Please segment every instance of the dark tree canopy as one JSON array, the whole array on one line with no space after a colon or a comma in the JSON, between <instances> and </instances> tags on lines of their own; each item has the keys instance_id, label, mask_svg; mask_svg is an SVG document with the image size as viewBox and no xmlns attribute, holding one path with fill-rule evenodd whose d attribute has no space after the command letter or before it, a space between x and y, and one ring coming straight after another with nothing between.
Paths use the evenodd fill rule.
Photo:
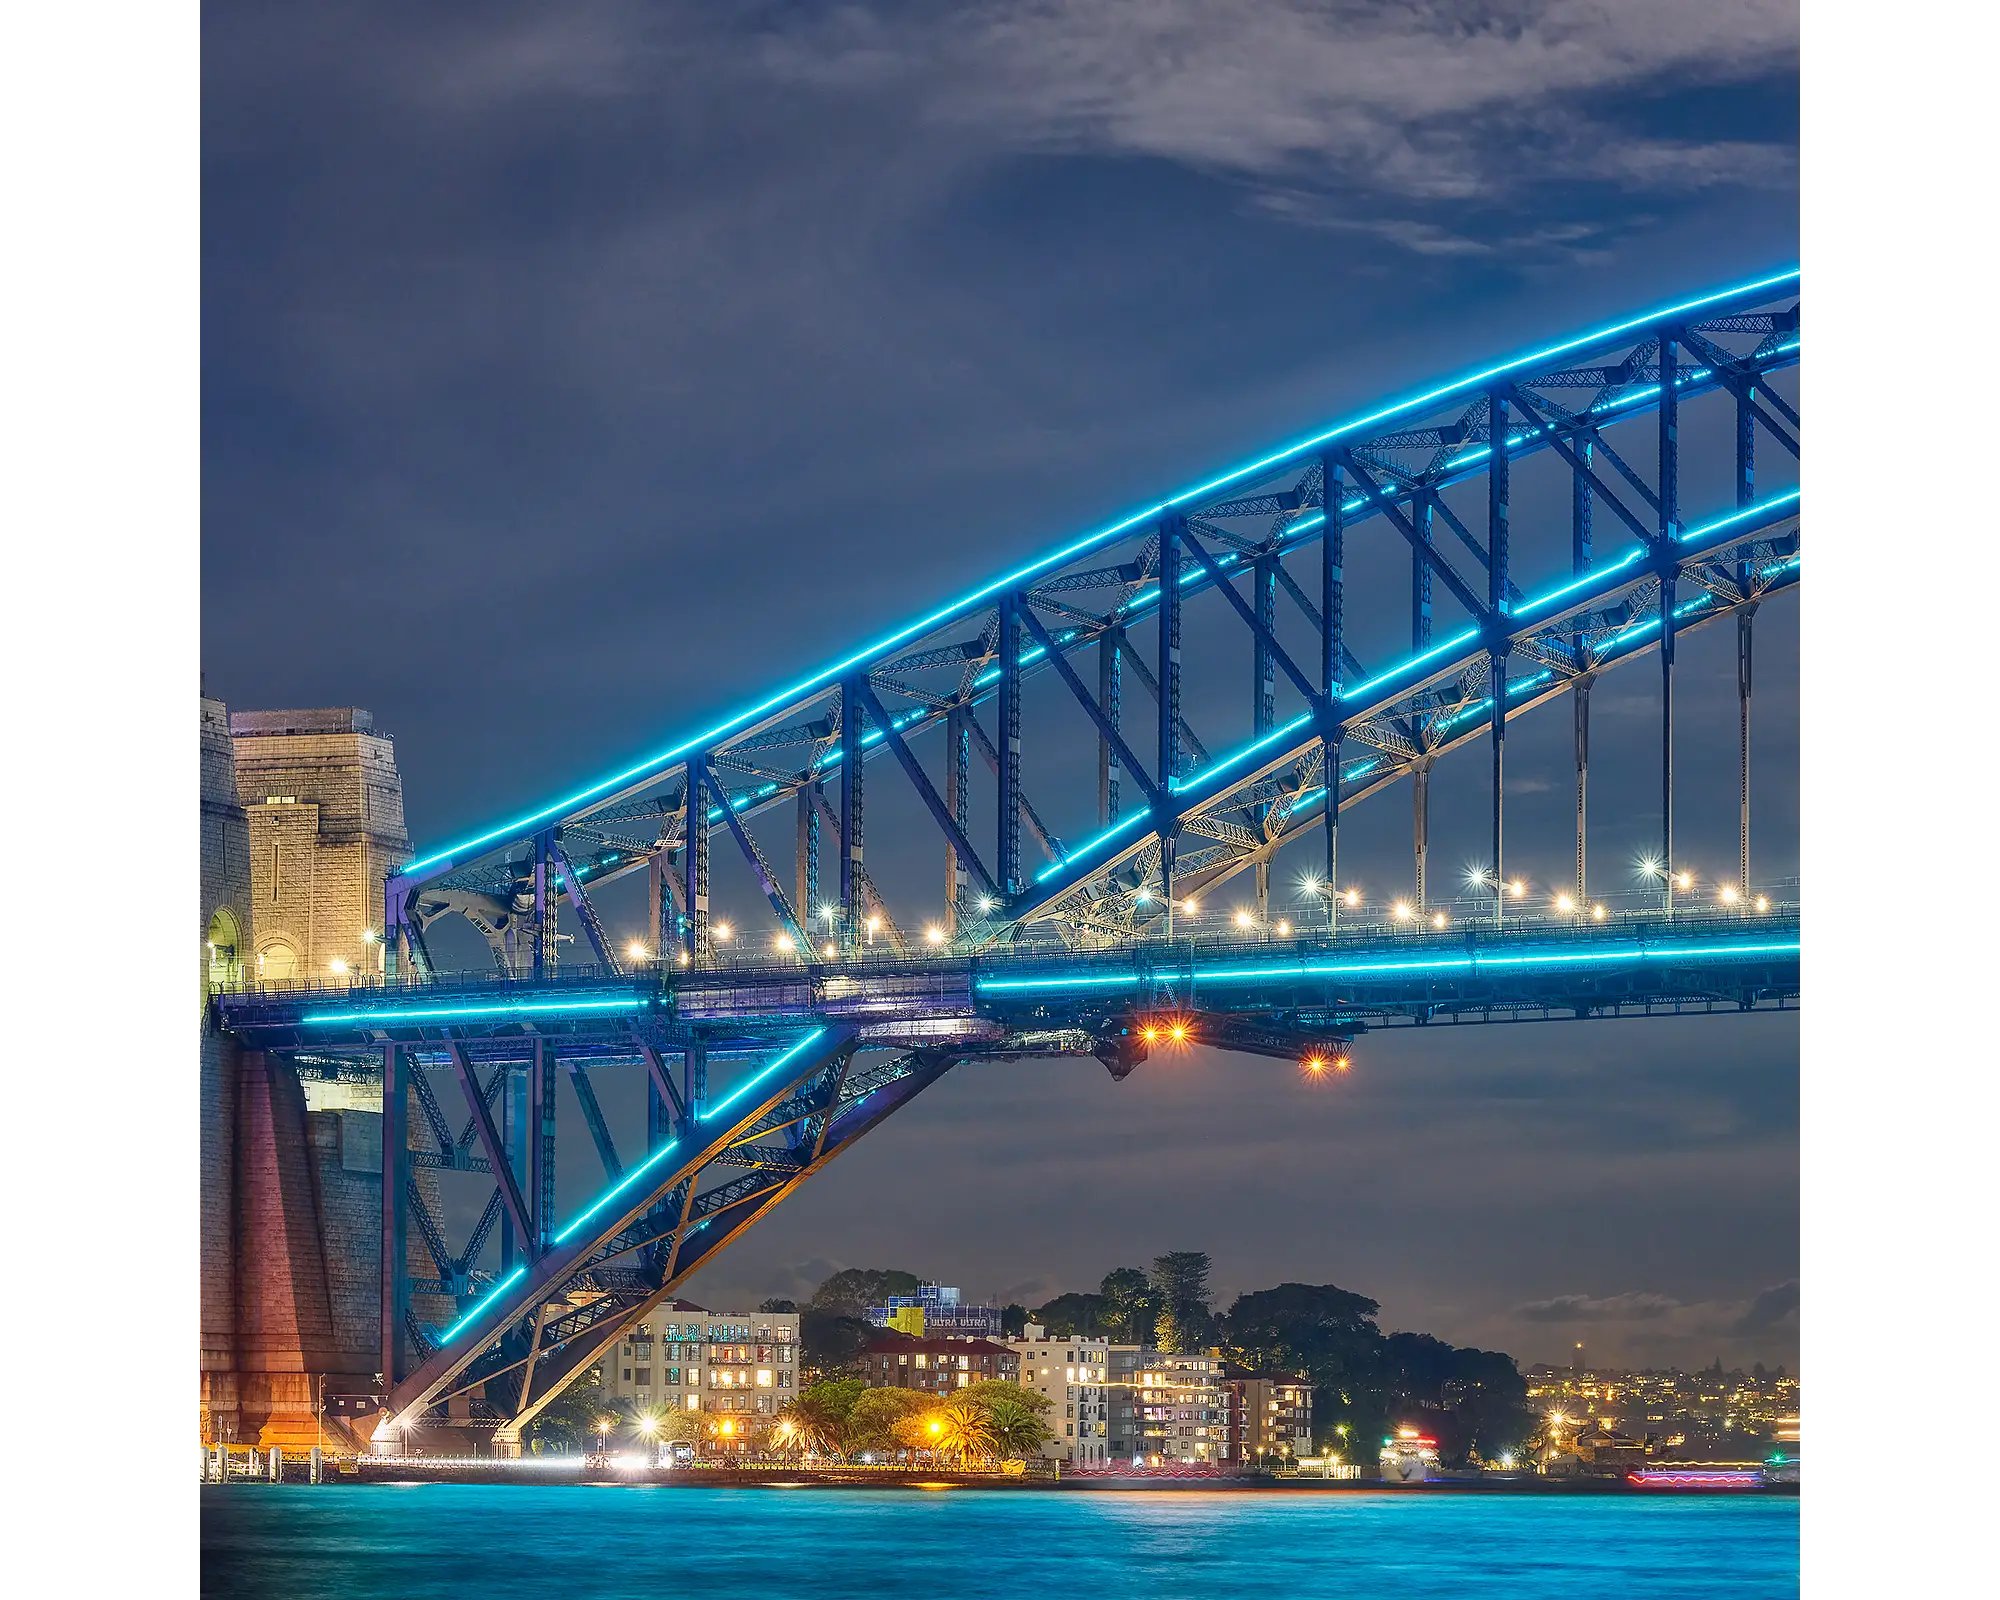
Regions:
<instances>
[{"instance_id":1,"label":"dark tree canopy","mask_svg":"<svg viewBox=\"0 0 2000 1600\"><path fill-rule=\"evenodd\" d=\"M1106 1274L1100 1284L1099 1295L1104 1304L1104 1316L1109 1335L1119 1343L1148 1343L1154 1335L1159 1306L1148 1272L1134 1267L1118 1267Z\"/></svg>"},{"instance_id":2,"label":"dark tree canopy","mask_svg":"<svg viewBox=\"0 0 2000 1600\"><path fill-rule=\"evenodd\" d=\"M896 1270L851 1268L836 1272L819 1285L808 1304L809 1310L862 1319L870 1307L884 1305L892 1295L916 1295L921 1282L914 1274Z\"/></svg>"},{"instance_id":3,"label":"dark tree canopy","mask_svg":"<svg viewBox=\"0 0 2000 1600\"><path fill-rule=\"evenodd\" d=\"M862 1319L807 1308L801 1315L801 1368L828 1378L844 1373L860 1371L863 1347L878 1331Z\"/></svg>"},{"instance_id":4,"label":"dark tree canopy","mask_svg":"<svg viewBox=\"0 0 2000 1600\"><path fill-rule=\"evenodd\" d=\"M797 1313L799 1308L795 1302L789 1299L773 1298L761 1301L757 1309L763 1313L779 1314L784 1313Z\"/></svg>"},{"instance_id":5,"label":"dark tree canopy","mask_svg":"<svg viewBox=\"0 0 2000 1600\"><path fill-rule=\"evenodd\" d=\"M1042 1325L1051 1336L1093 1338L1105 1336L1105 1307L1101 1295L1072 1292L1060 1295L1032 1313L1030 1320Z\"/></svg>"},{"instance_id":6,"label":"dark tree canopy","mask_svg":"<svg viewBox=\"0 0 2000 1600\"><path fill-rule=\"evenodd\" d=\"M1151 1287L1156 1300L1155 1339L1161 1349L1180 1354L1207 1348L1215 1319L1211 1313L1209 1285L1210 1259L1206 1252L1176 1251L1157 1256L1152 1264Z\"/></svg>"},{"instance_id":7,"label":"dark tree canopy","mask_svg":"<svg viewBox=\"0 0 2000 1600\"><path fill-rule=\"evenodd\" d=\"M1382 1334L1377 1324L1378 1302L1335 1286L1289 1283L1238 1297L1220 1324L1228 1356L1254 1372L1298 1372L1314 1384L1314 1424L1318 1438L1354 1461L1370 1461L1378 1441L1396 1424L1413 1423L1438 1439L1442 1459L1462 1462L1473 1450L1489 1458L1518 1445L1531 1431L1525 1384L1510 1356L1459 1348L1425 1334Z\"/></svg>"}]
</instances>

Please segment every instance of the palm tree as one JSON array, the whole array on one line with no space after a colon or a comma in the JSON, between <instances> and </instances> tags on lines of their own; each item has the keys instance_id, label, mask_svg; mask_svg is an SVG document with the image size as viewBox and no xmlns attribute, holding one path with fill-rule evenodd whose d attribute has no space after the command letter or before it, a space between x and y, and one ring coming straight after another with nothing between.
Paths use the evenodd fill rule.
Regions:
<instances>
[{"instance_id":1,"label":"palm tree","mask_svg":"<svg viewBox=\"0 0 2000 1600\"><path fill-rule=\"evenodd\" d=\"M1052 1431L1031 1406L1011 1398L995 1398L987 1408L987 1420L998 1449L1006 1456L1025 1458L1037 1452L1042 1444L1052 1437Z\"/></svg>"},{"instance_id":2,"label":"palm tree","mask_svg":"<svg viewBox=\"0 0 2000 1600\"><path fill-rule=\"evenodd\" d=\"M956 1458L962 1467L975 1458L982 1459L992 1456L996 1446L996 1432L986 1412L977 1406L963 1401L954 1401L941 1409L933 1420L937 1426L934 1445L943 1457Z\"/></svg>"},{"instance_id":3,"label":"palm tree","mask_svg":"<svg viewBox=\"0 0 2000 1600\"><path fill-rule=\"evenodd\" d=\"M781 1424L789 1424L789 1440L808 1453L833 1455L844 1460L846 1449L845 1420L815 1396L807 1394L791 1401L780 1415Z\"/></svg>"}]
</instances>

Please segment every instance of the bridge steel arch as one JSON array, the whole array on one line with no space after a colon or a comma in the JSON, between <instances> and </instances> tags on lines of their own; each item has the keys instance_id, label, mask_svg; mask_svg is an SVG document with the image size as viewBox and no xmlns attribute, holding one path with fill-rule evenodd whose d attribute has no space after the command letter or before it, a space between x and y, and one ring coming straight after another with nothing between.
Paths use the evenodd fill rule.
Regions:
<instances>
[{"instance_id":1,"label":"bridge steel arch","mask_svg":"<svg viewBox=\"0 0 2000 1600\"><path fill-rule=\"evenodd\" d=\"M1587 691L1601 673L1646 654L1663 663L1661 860L1672 858L1672 675L1677 636L1732 616L1738 620L1746 750L1750 621L1762 599L1798 583L1799 491L1756 489L1756 442L1797 462L1800 415L1769 383L1801 358L1795 270L1696 298L1498 365L1284 447L1005 575L718 725L531 814L412 860L385 888L385 930L403 973L427 970L426 923L454 911L474 918L506 972L542 971L553 958L549 931L564 901L601 970L620 970L591 894L626 874L649 874L658 958L690 967L712 959L706 887L712 849L739 851L801 959L817 952L819 906L832 900L836 946L852 952L872 922L898 950L910 940L868 873L864 774L887 767L918 796L944 862L948 948L972 953L1048 932L1077 947L1173 933L1174 905L1248 870L1264 885L1275 853L1319 828L1324 882L1334 881L1339 814L1406 776L1422 785L1440 755L1483 738L1494 747L1492 882L1496 915L1504 913L1504 734L1507 722L1561 694L1578 692L1579 761L1587 745ZM1057 677L1096 744L1098 817L1081 843L1063 842L1022 781L1024 681ZM1186 715L1179 636L1195 603L1228 616L1254 653L1255 737L1212 753ZM1388 665L1358 661L1345 628L1348 554L1364 535L1409 547L1413 653ZM1535 457L1553 457L1570 476L1572 569L1567 581L1525 596L1511 576L1511 479ZM1734 493L1722 504L1688 504L1680 419L1695 405L1729 409ZM996 838L970 838L968 790L982 768L990 775ZM769 822L793 813L794 860L773 864ZM1312 649L1287 651L1275 620L1281 606L1304 624ZM1304 708L1279 724L1279 689ZM1742 875L1749 886L1746 757ZM938 735L944 761L922 757Z\"/></svg>"},{"instance_id":2,"label":"bridge steel arch","mask_svg":"<svg viewBox=\"0 0 2000 1600\"><path fill-rule=\"evenodd\" d=\"M249 1045L343 1072L362 1064L383 1083L383 1418L378 1443L449 1421L496 1429L502 1444L700 1266L810 1176L959 1062L1033 1054L1094 1055L1121 1078L1149 1053L1144 1016L1199 1016L1203 1041L1233 1051L1340 1061L1359 1033L1388 1026L1789 1007L1799 993L1797 914L1720 919L1674 902L1673 675L1678 636L1735 617L1739 636L1740 896L1750 896L1748 765L1751 619L1799 579L1798 411L1771 382L1801 359L1796 270L1684 301L1489 368L1288 445L1010 572L701 733L536 811L409 862L385 889L388 981L337 992L223 994L220 1023ZM1409 777L1422 906L1427 788L1440 757L1483 740L1490 746L1491 850L1483 871L1484 912L1446 933L1342 924L1337 828L1345 810ZM1658 901L1643 918L1583 917L1589 692L1599 675L1656 658L1662 683ZM1577 918L1540 922L1509 912L1504 756L1509 722L1567 692L1576 706ZM914 792L941 856L948 911L936 942L911 940L868 872L865 777L871 771ZM1230 951L1186 938L1175 908L1247 873L1264 907L1271 861L1291 844L1312 845L1323 900L1312 925ZM1081 842L1064 843L1024 782L1022 755L1046 733L1023 705L1029 680L1060 697L1094 745L1097 812ZM1249 648L1252 736L1212 750L1190 716L1181 645L1194 606ZM1365 540L1385 541L1406 564L1409 655L1365 664L1352 648L1350 572ZM755 962L718 959L707 918L711 850L740 853L792 951ZM1561 474L1570 570L1532 593L1515 580L1522 473ZM555 1086L569 1077L607 1187L567 1222L554 1211ZM409 1180L424 1165L490 1176L494 1190L468 1244L454 1249ZM645 961L620 961L593 899L606 883L644 873L657 945ZM588 1073L615 1067L646 1074L645 1157L621 1163ZM461 1312L449 1328L411 1318L403 1236L414 1226ZM424 929L456 913L486 935L497 971L473 978L437 969ZM562 905L589 959L561 963L554 933ZM499 1226L502 1272L476 1284L469 1268ZM974 837L973 777L985 773L992 836ZM456 1085L469 1115L455 1131L432 1078ZM1780 458L1775 487L1758 488L1758 441Z\"/></svg>"}]
</instances>

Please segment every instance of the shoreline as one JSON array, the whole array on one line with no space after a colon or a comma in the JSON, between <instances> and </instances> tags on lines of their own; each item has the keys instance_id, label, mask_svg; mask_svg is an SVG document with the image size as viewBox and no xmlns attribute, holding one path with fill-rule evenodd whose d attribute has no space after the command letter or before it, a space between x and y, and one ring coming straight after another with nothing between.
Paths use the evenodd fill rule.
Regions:
<instances>
[{"instance_id":1,"label":"shoreline","mask_svg":"<svg viewBox=\"0 0 2000 1600\"><path fill-rule=\"evenodd\" d=\"M414 1470L406 1464L327 1471L321 1485L403 1487L431 1483L581 1487L733 1488L854 1490L883 1489L927 1493L955 1490L1038 1492L1213 1492L1291 1495L1330 1493L1418 1496L1433 1494L1630 1496L1679 1499L1689 1496L1798 1497L1797 1481L1723 1486L1686 1486L1632 1483L1624 1477L1446 1476L1416 1484L1388 1485L1378 1479L1318 1480L1266 1477L1161 1478L1091 1474L1059 1479L945 1472L852 1472L835 1469L777 1469L757 1470L666 1468L610 1470L578 1463L574 1469L522 1470L511 1463L487 1466L468 1463ZM306 1483L302 1463L287 1463L286 1483ZM237 1480L203 1486L235 1489L260 1480Z\"/></svg>"}]
</instances>

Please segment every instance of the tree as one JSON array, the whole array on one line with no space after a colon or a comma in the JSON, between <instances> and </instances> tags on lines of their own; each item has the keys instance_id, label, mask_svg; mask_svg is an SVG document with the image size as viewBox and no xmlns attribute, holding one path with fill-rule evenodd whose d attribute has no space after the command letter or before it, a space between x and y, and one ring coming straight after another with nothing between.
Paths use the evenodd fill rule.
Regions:
<instances>
[{"instance_id":1,"label":"tree","mask_svg":"<svg viewBox=\"0 0 2000 1600\"><path fill-rule=\"evenodd\" d=\"M758 1309L761 1313L782 1314L798 1313L799 1308L793 1300L781 1298L771 1298L760 1302Z\"/></svg>"},{"instance_id":2,"label":"tree","mask_svg":"<svg viewBox=\"0 0 2000 1600\"><path fill-rule=\"evenodd\" d=\"M1054 1337L1099 1337L1104 1323L1104 1302L1099 1295L1073 1292L1058 1296L1033 1313L1031 1319L1041 1325Z\"/></svg>"},{"instance_id":3,"label":"tree","mask_svg":"<svg viewBox=\"0 0 2000 1600\"><path fill-rule=\"evenodd\" d=\"M1029 1318L1028 1309L1017 1303L1010 1303L1002 1309L1002 1331L1004 1337L1024 1337L1026 1324Z\"/></svg>"},{"instance_id":4,"label":"tree","mask_svg":"<svg viewBox=\"0 0 2000 1600\"><path fill-rule=\"evenodd\" d=\"M891 1296L916 1294L920 1285L919 1278L907 1272L879 1269L845 1269L835 1273L819 1285L808 1303L808 1310L864 1320L870 1307L884 1305Z\"/></svg>"},{"instance_id":5,"label":"tree","mask_svg":"<svg viewBox=\"0 0 2000 1600\"><path fill-rule=\"evenodd\" d=\"M1141 1269L1121 1266L1106 1274L1100 1284L1099 1295L1103 1303L1103 1319L1108 1335L1119 1343L1142 1344L1152 1338L1159 1308L1149 1275Z\"/></svg>"},{"instance_id":6,"label":"tree","mask_svg":"<svg viewBox=\"0 0 2000 1600\"><path fill-rule=\"evenodd\" d=\"M865 1346L879 1332L860 1318L807 1308L800 1317L801 1367L805 1373L824 1378L859 1371Z\"/></svg>"},{"instance_id":7,"label":"tree","mask_svg":"<svg viewBox=\"0 0 2000 1600\"><path fill-rule=\"evenodd\" d=\"M851 1451L855 1408L868 1391L860 1379L848 1378L808 1385L786 1408L781 1417L790 1424L790 1434L803 1448L813 1452L844 1458Z\"/></svg>"},{"instance_id":8,"label":"tree","mask_svg":"<svg viewBox=\"0 0 2000 1600\"><path fill-rule=\"evenodd\" d=\"M1210 1309L1208 1281L1211 1260L1205 1252L1175 1251L1154 1258L1150 1282L1156 1301L1155 1338L1161 1349L1173 1353L1187 1353L1205 1349L1210 1341L1214 1319Z\"/></svg>"},{"instance_id":9,"label":"tree","mask_svg":"<svg viewBox=\"0 0 2000 1600\"><path fill-rule=\"evenodd\" d=\"M1226 1352L1235 1362L1261 1373L1298 1372L1314 1383L1314 1423L1321 1438L1352 1459L1369 1457L1373 1444L1399 1423L1415 1423L1438 1439L1441 1459L1449 1463L1466 1459L1474 1450L1488 1459L1520 1446L1533 1425L1526 1407L1526 1386L1511 1358L1501 1353L1457 1348L1425 1334L1401 1333L1383 1336L1376 1322L1378 1302L1335 1286L1289 1283L1238 1297L1220 1324Z\"/></svg>"},{"instance_id":10,"label":"tree","mask_svg":"<svg viewBox=\"0 0 2000 1600\"><path fill-rule=\"evenodd\" d=\"M957 1461L961 1466L993 1456L996 1443L996 1432L987 1410L962 1398L955 1398L931 1417L925 1425L933 1446L944 1459Z\"/></svg>"},{"instance_id":11,"label":"tree","mask_svg":"<svg viewBox=\"0 0 2000 1600\"><path fill-rule=\"evenodd\" d=\"M523 1439L530 1449L574 1452L595 1446L598 1422L612 1414L608 1409L608 1400L599 1386L579 1381L561 1391L541 1409L523 1431Z\"/></svg>"},{"instance_id":12,"label":"tree","mask_svg":"<svg viewBox=\"0 0 2000 1600\"><path fill-rule=\"evenodd\" d=\"M899 1447L903 1442L900 1431L905 1422L929 1411L930 1399L917 1391L885 1387L868 1390L856 1400L850 1415L849 1452L887 1452Z\"/></svg>"},{"instance_id":13,"label":"tree","mask_svg":"<svg viewBox=\"0 0 2000 1600\"><path fill-rule=\"evenodd\" d=\"M1018 1396L997 1397L985 1408L987 1419L997 1449L1005 1457L1025 1459L1038 1453L1042 1445L1053 1437L1053 1431L1033 1406L1026 1403L1022 1396L1032 1395L1037 1400L1045 1397L1023 1389Z\"/></svg>"}]
</instances>

